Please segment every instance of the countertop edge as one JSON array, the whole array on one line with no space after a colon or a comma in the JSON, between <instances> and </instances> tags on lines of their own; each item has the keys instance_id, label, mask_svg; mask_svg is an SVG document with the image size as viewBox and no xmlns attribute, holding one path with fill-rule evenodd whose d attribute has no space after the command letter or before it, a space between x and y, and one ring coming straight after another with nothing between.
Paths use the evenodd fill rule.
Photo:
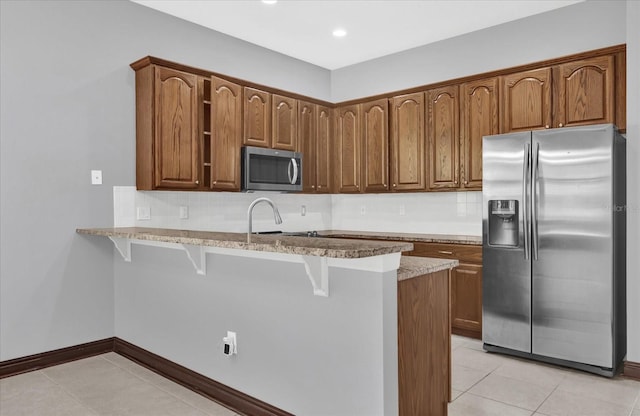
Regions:
<instances>
[{"instance_id":1,"label":"countertop edge","mask_svg":"<svg viewBox=\"0 0 640 416\"><path fill-rule=\"evenodd\" d=\"M323 231L318 231L319 235L324 236L338 238L369 239L383 241L401 241L446 244L473 245L482 246L482 236L444 234L403 233L396 233L372 231L336 230L325 230Z\"/></svg>"},{"instance_id":2,"label":"countertop edge","mask_svg":"<svg viewBox=\"0 0 640 416\"><path fill-rule=\"evenodd\" d=\"M397 274L397 280L401 281L413 278L419 276L439 272L439 271L451 269L460 265L458 260L422 257L406 256L402 256Z\"/></svg>"}]
</instances>

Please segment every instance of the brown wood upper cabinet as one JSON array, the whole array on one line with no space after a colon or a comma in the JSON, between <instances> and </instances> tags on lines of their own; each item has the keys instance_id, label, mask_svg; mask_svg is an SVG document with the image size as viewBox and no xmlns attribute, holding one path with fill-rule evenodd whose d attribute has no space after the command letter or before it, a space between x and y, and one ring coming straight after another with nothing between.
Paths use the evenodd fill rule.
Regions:
<instances>
[{"instance_id":1,"label":"brown wood upper cabinet","mask_svg":"<svg viewBox=\"0 0 640 416\"><path fill-rule=\"evenodd\" d=\"M205 147L209 153L209 163L204 162L205 172L210 168L209 187L214 190L239 190L241 178L240 174L240 151L242 140L242 86L217 77L211 77L210 122L210 130L211 144Z\"/></svg>"},{"instance_id":2,"label":"brown wood upper cabinet","mask_svg":"<svg viewBox=\"0 0 640 416\"><path fill-rule=\"evenodd\" d=\"M248 87L244 87L244 127L243 144L248 146L267 147L271 147L271 94L260 90Z\"/></svg>"},{"instance_id":3,"label":"brown wood upper cabinet","mask_svg":"<svg viewBox=\"0 0 640 416\"><path fill-rule=\"evenodd\" d=\"M362 124L362 140L363 168L362 172L363 176L362 180L364 187L363 192L383 192L389 190L389 161L388 150L389 146L388 129L388 102L386 98L361 104Z\"/></svg>"},{"instance_id":4,"label":"brown wood upper cabinet","mask_svg":"<svg viewBox=\"0 0 640 416\"><path fill-rule=\"evenodd\" d=\"M615 123L615 92L614 55L607 55L563 64L558 66L558 100L557 109L555 114L554 127L564 127L588 124Z\"/></svg>"},{"instance_id":5,"label":"brown wood upper cabinet","mask_svg":"<svg viewBox=\"0 0 640 416\"><path fill-rule=\"evenodd\" d=\"M298 128L299 150L303 155L303 192L312 193L327 193L331 191L330 186L330 163L331 149L330 145L331 129L331 109L326 107L302 101L298 101Z\"/></svg>"},{"instance_id":6,"label":"brown wood upper cabinet","mask_svg":"<svg viewBox=\"0 0 640 416\"><path fill-rule=\"evenodd\" d=\"M424 93L413 93L389 98L390 114L390 169L391 189L395 191L415 191L424 190L426 186L425 173L425 133L424 129L425 99Z\"/></svg>"},{"instance_id":7,"label":"brown wood upper cabinet","mask_svg":"<svg viewBox=\"0 0 640 416\"><path fill-rule=\"evenodd\" d=\"M332 148L332 144L333 110L325 106L318 106L317 128L316 165L316 192L327 193L333 192L332 181L332 169L334 162Z\"/></svg>"},{"instance_id":8,"label":"brown wood upper cabinet","mask_svg":"<svg viewBox=\"0 0 640 416\"><path fill-rule=\"evenodd\" d=\"M297 136L298 132L297 127L298 120L297 103L295 99L279 95L272 95L272 139L271 148L294 151L298 149L297 140Z\"/></svg>"},{"instance_id":9,"label":"brown wood upper cabinet","mask_svg":"<svg viewBox=\"0 0 640 416\"><path fill-rule=\"evenodd\" d=\"M552 126L551 87L551 68L547 67L528 71L511 74L501 77L502 103L501 133L549 128Z\"/></svg>"},{"instance_id":10,"label":"brown wood upper cabinet","mask_svg":"<svg viewBox=\"0 0 640 416\"><path fill-rule=\"evenodd\" d=\"M137 137L136 148L136 181L138 190L167 189L194 189L199 187L199 152L200 128L198 114L202 91L202 80L196 75L156 65L148 65L136 70L136 133Z\"/></svg>"},{"instance_id":11,"label":"brown wood upper cabinet","mask_svg":"<svg viewBox=\"0 0 640 416\"><path fill-rule=\"evenodd\" d=\"M351 105L337 108L335 114L335 131L334 135L335 145L334 144L336 165L335 174L335 191L342 193L356 193L361 191L361 136L360 105Z\"/></svg>"},{"instance_id":12,"label":"brown wood upper cabinet","mask_svg":"<svg viewBox=\"0 0 640 416\"><path fill-rule=\"evenodd\" d=\"M458 86L454 85L427 91L428 103L428 116L427 133L429 146L428 151L428 167L429 189L434 190L459 187L459 168L460 164L459 153L459 103Z\"/></svg>"},{"instance_id":13,"label":"brown wood upper cabinet","mask_svg":"<svg viewBox=\"0 0 640 416\"><path fill-rule=\"evenodd\" d=\"M472 190L480 190L482 186L482 137L488 135L499 134L498 78L494 77L465 83L460 86L461 104L461 118L460 122L462 131L460 172L461 178L461 188Z\"/></svg>"},{"instance_id":14,"label":"brown wood upper cabinet","mask_svg":"<svg viewBox=\"0 0 640 416\"><path fill-rule=\"evenodd\" d=\"M590 124L613 123L625 119L616 114L616 75L614 55L604 55L519 73L512 74L501 77L503 110L501 124L501 133L548 128L558 128ZM619 125L619 129L625 129L625 125Z\"/></svg>"}]
</instances>

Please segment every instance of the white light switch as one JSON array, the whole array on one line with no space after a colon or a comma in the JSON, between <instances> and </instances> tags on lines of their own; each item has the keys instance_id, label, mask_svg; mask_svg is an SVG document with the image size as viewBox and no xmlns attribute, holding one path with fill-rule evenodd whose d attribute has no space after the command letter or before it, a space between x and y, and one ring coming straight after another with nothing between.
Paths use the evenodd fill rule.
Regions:
<instances>
[{"instance_id":1,"label":"white light switch","mask_svg":"<svg viewBox=\"0 0 640 416\"><path fill-rule=\"evenodd\" d=\"M188 206L180 206L179 211L179 218L182 219L188 219L189 217L189 211Z\"/></svg>"},{"instance_id":2,"label":"white light switch","mask_svg":"<svg viewBox=\"0 0 640 416\"><path fill-rule=\"evenodd\" d=\"M406 213L405 209L405 205L403 204L401 204L399 210L399 215L404 216Z\"/></svg>"},{"instance_id":3,"label":"white light switch","mask_svg":"<svg viewBox=\"0 0 640 416\"><path fill-rule=\"evenodd\" d=\"M306 205L301 205L301 216L306 216Z\"/></svg>"},{"instance_id":4,"label":"white light switch","mask_svg":"<svg viewBox=\"0 0 640 416\"><path fill-rule=\"evenodd\" d=\"M91 184L94 185L101 185L102 183L102 171L100 170L91 170Z\"/></svg>"}]
</instances>

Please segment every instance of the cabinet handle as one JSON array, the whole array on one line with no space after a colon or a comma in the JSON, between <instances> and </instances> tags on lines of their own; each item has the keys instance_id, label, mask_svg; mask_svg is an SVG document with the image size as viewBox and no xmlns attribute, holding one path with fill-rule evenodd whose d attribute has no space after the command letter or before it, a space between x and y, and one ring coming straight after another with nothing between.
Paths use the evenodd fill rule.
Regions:
<instances>
[{"instance_id":1,"label":"cabinet handle","mask_svg":"<svg viewBox=\"0 0 640 416\"><path fill-rule=\"evenodd\" d=\"M448 251L438 250L439 255L440 254L444 254L451 255L454 253L452 251Z\"/></svg>"},{"instance_id":2,"label":"cabinet handle","mask_svg":"<svg viewBox=\"0 0 640 416\"><path fill-rule=\"evenodd\" d=\"M312 189L315 189L315 185L312 185Z\"/></svg>"},{"instance_id":3,"label":"cabinet handle","mask_svg":"<svg viewBox=\"0 0 640 416\"><path fill-rule=\"evenodd\" d=\"M464 184L467 185L468 183L467 179L466 181L465 179Z\"/></svg>"},{"instance_id":4,"label":"cabinet handle","mask_svg":"<svg viewBox=\"0 0 640 416\"><path fill-rule=\"evenodd\" d=\"M454 184L458 184L458 181L456 180L455 179Z\"/></svg>"},{"instance_id":5,"label":"cabinet handle","mask_svg":"<svg viewBox=\"0 0 640 416\"><path fill-rule=\"evenodd\" d=\"M559 127L563 127L563 123L559 123Z\"/></svg>"},{"instance_id":6,"label":"cabinet handle","mask_svg":"<svg viewBox=\"0 0 640 416\"><path fill-rule=\"evenodd\" d=\"M461 269L457 268L456 271L457 273L468 274L478 274L474 271L473 271Z\"/></svg>"},{"instance_id":7,"label":"cabinet handle","mask_svg":"<svg viewBox=\"0 0 640 416\"><path fill-rule=\"evenodd\" d=\"M321 185L318 185L318 189L322 188L321 187Z\"/></svg>"},{"instance_id":8,"label":"cabinet handle","mask_svg":"<svg viewBox=\"0 0 640 416\"><path fill-rule=\"evenodd\" d=\"M213 181L213 184L216 185L217 183L217 181Z\"/></svg>"},{"instance_id":9,"label":"cabinet handle","mask_svg":"<svg viewBox=\"0 0 640 416\"><path fill-rule=\"evenodd\" d=\"M397 187L397 186L394 182L393 187Z\"/></svg>"},{"instance_id":10,"label":"cabinet handle","mask_svg":"<svg viewBox=\"0 0 640 416\"><path fill-rule=\"evenodd\" d=\"M195 184L199 184L199 180L197 180L196 179Z\"/></svg>"},{"instance_id":11,"label":"cabinet handle","mask_svg":"<svg viewBox=\"0 0 640 416\"><path fill-rule=\"evenodd\" d=\"M544 128L549 129L550 126L548 124L544 126L546 127Z\"/></svg>"}]
</instances>

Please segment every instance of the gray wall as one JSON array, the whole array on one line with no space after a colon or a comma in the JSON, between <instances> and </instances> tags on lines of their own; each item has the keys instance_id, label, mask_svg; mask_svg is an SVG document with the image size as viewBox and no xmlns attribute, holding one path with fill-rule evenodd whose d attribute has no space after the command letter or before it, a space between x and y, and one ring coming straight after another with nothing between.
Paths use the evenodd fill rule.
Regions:
<instances>
[{"instance_id":1,"label":"gray wall","mask_svg":"<svg viewBox=\"0 0 640 416\"><path fill-rule=\"evenodd\" d=\"M332 71L331 79L332 101L337 102L374 95L491 71L614 45L625 43L625 1L588 1L471 33Z\"/></svg>"},{"instance_id":2,"label":"gray wall","mask_svg":"<svg viewBox=\"0 0 640 416\"><path fill-rule=\"evenodd\" d=\"M91 239L74 234L77 227L111 226L113 222L112 185L135 185L135 110L134 73L128 64L148 54L323 99L330 96L330 76L328 71L166 15L127 1L68 1L18 2L2 0L0 4L1 26L0 38L1 88L1 188L0 361L114 336L113 256L110 242L105 239ZM103 186L90 186L90 169L103 169Z\"/></svg>"}]
</instances>

